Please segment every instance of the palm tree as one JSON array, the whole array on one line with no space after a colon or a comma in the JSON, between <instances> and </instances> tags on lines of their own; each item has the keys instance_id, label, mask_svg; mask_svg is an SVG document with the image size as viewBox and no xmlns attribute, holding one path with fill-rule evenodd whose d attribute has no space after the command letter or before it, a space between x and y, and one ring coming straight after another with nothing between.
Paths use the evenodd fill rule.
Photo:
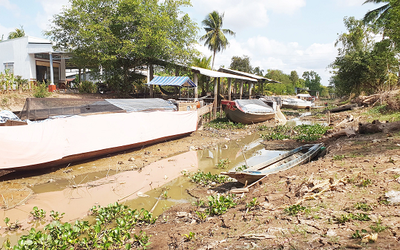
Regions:
<instances>
[{"instance_id":1,"label":"palm tree","mask_svg":"<svg viewBox=\"0 0 400 250\"><path fill-rule=\"evenodd\" d=\"M215 54L225 49L229 43L227 39L224 34L235 35L235 33L229 29L222 29L223 24L223 20L224 14L220 14L216 11L212 11L202 22L202 26L203 24L206 34L201 37L199 41L205 41L204 44L206 46L213 52L212 69L214 68Z\"/></svg>"},{"instance_id":2,"label":"palm tree","mask_svg":"<svg viewBox=\"0 0 400 250\"><path fill-rule=\"evenodd\" d=\"M377 4L382 3L387 3L382 6L373 10L367 12L364 17L363 20L365 23L381 23L388 19L389 11L391 9L390 0L366 0L363 4L369 3L373 3Z\"/></svg>"},{"instance_id":3,"label":"palm tree","mask_svg":"<svg viewBox=\"0 0 400 250\"><path fill-rule=\"evenodd\" d=\"M9 33L8 39L13 39L21 37L24 37L25 36L25 32L23 28L23 26L20 27L22 28L16 28L15 31Z\"/></svg>"}]
</instances>

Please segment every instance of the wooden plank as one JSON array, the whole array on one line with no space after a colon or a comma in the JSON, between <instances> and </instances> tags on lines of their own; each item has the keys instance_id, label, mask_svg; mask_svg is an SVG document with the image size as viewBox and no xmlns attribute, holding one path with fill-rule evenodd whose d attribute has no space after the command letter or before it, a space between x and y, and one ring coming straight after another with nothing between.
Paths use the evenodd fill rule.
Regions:
<instances>
[{"instance_id":1,"label":"wooden plank","mask_svg":"<svg viewBox=\"0 0 400 250\"><path fill-rule=\"evenodd\" d=\"M201 116L206 114L212 112L213 108L213 104L208 104L210 105L207 105L198 109L197 112L198 112L198 116Z\"/></svg>"}]
</instances>

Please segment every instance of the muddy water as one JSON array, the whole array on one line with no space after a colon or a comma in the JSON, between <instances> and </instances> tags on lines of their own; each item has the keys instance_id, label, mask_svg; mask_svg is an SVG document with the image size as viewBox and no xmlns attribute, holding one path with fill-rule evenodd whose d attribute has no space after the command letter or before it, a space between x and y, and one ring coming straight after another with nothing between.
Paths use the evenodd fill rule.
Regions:
<instances>
[{"instance_id":1,"label":"muddy water","mask_svg":"<svg viewBox=\"0 0 400 250\"><path fill-rule=\"evenodd\" d=\"M139 171L135 170L122 172L110 171L93 173L82 176L71 176L70 178L39 185L32 187L34 193L33 197L24 204L12 209L0 211L0 226L4 226L4 218L9 217L12 222L19 221L26 230L32 227L30 223L30 212L34 206L47 211L47 216L51 210L65 213L63 221L72 221L86 216L88 211L92 206L99 205L104 206L117 201L137 209L144 208L148 210L153 210L155 215L161 214L167 208L179 203L193 202L192 198L187 194L186 189L195 186L181 173L185 171L194 172L199 169L206 172L218 173L227 169L217 169L216 166L220 160L225 159L229 161L228 170L245 164L251 166L282 153L281 151L268 151L264 149L258 134L252 134L238 141L229 141L214 148L196 151L191 151L153 163ZM77 165L73 168L90 167L94 168L100 164L109 164L104 158L95 161ZM4 229L0 231L0 245L5 237L11 237L9 232L6 236ZM16 240L19 235L25 233L22 231L12 234L11 239Z\"/></svg>"}]
</instances>

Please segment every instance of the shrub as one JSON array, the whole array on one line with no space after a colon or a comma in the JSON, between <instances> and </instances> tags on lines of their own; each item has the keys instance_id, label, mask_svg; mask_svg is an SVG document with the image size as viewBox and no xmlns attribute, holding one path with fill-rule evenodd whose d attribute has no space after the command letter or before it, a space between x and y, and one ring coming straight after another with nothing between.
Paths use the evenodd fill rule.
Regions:
<instances>
[{"instance_id":1,"label":"shrub","mask_svg":"<svg viewBox=\"0 0 400 250\"><path fill-rule=\"evenodd\" d=\"M97 85L95 83L88 81L84 81L79 84L78 89L79 93L96 93L97 91Z\"/></svg>"},{"instance_id":2,"label":"shrub","mask_svg":"<svg viewBox=\"0 0 400 250\"><path fill-rule=\"evenodd\" d=\"M43 83L38 83L34 88L33 96L36 98L45 98L50 96L52 94L48 91L48 87L45 82L41 82Z\"/></svg>"}]
</instances>

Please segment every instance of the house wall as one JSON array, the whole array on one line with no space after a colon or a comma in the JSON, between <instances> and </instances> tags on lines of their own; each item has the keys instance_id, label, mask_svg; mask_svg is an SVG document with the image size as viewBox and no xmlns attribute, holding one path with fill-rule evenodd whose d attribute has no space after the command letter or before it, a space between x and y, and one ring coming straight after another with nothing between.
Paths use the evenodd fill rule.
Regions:
<instances>
[{"instance_id":1,"label":"house wall","mask_svg":"<svg viewBox=\"0 0 400 250\"><path fill-rule=\"evenodd\" d=\"M24 37L18 38L10 40L7 40L0 42L0 72L4 72L4 63L8 63L10 62L14 63L14 75L19 75L23 78L31 81L35 81L37 76L36 67L36 60L34 54L37 53L46 53L53 52L52 45L48 40L26 36ZM63 58L60 64L59 60L60 66L60 72L59 79L54 83L58 83L58 80L65 80L65 61ZM42 61L50 61L46 60L40 59Z\"/></svg>"}]
</instances>

